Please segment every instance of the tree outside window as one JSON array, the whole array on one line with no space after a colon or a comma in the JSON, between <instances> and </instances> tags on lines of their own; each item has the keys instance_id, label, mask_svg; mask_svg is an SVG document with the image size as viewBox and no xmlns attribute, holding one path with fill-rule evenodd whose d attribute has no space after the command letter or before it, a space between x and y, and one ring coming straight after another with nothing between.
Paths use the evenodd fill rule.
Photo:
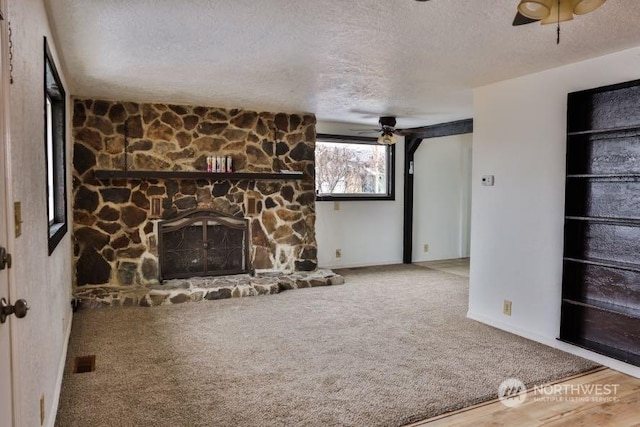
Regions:
<instances>
[{"instance_id":1,"label":"tree outside window","mask_svg":"<svg viewBox=\"0 0 640 427\"><path fill-rule=\"evenodd\" d=\"M375 138L370 138L328 135L321 134L317 137L315 154L316 168L316 186L317 200L370 200L374 199L393 200L393 156L395 147L391 146L378 144Z\"/></svg>"}]
</instances>

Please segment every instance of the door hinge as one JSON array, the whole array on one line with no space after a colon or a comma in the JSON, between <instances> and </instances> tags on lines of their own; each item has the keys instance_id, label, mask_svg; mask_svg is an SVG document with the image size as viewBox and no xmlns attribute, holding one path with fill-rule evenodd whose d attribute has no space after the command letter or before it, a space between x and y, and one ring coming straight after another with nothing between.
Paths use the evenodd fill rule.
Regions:
<instances>
[{"instance_id":1,"label":"door hinge","mask_svg":"<svg viewBox=\"0 0 640 427\"><path fill-rule=\"evenodd\" d=\"M4 270L6 268L11 268L12 264L12 259L11 254L8 253L5 248L1 247L0 248L0 270Z\"/></svg>"},{"instance_id":2,"label":"door hinge","mask_svg":"<svg viewBox=\"0 0 640 427\"><path fill-rule=\"evenodd\" d=\"M22 232L21 224L23 223L22 219L21 206L21 202L17 201L19 202L14 202L14 218L15 232L15 236L16 238L21 236Z\"/></svg>"},{"instance_id":3,"label":"door hinge","mask_svg":"<svg viewBox=\"0 0 640 427\"><path fill-rule=\"evenodd\" d=\"M10 84L14 84L13 71L13 46L12 29L11 22L9 21L7 22L8 34L8 42L9 64L9 80Z\"/></svg>"}]
</instances>

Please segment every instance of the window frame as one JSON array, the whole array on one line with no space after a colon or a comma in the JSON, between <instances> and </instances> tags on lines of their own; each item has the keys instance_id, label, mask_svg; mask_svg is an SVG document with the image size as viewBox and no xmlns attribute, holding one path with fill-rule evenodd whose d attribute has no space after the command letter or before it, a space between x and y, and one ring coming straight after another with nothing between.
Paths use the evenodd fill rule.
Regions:
<instances>
[{"instance_id":1,"label":"window frame","mask_svg":"<svg viewBox=\"0 0 640 427\"><path fill-rule=\"evenodd\" d=\"M48 254L51 255L68 230L66 174L66 136L67 132L66 113L66 94L46 39L44 36L44 76L43 80L44 90L43 96L44 106L44 136L45 166L46 210L48 237ZM52 175L53 179L53 218L49 218L49 201L50 197L49 178L49 168L50 160L53 167ZM51 131L51 141L52 153L49 152L49 131Z\"/></svg>"},{"instance_id":2,"label":"window frame","mask_svg":"<svg viewBox=\"0 0 640 427\"><path fill-rule=\"evenodd\" d=\"M316 201L395 201L395 181L396 177L395 170L395 158L396 144L391 145L386 145L386 154L387 192L384 194L361 193L363 194L351 193L345 194L337 193L321 194L316 191ZM321 142L342 143L351 144L380 145L375 137L369 137L346 135L328 134L320 133L316 135L316 143Z\"/></svg>"}]
</instances>

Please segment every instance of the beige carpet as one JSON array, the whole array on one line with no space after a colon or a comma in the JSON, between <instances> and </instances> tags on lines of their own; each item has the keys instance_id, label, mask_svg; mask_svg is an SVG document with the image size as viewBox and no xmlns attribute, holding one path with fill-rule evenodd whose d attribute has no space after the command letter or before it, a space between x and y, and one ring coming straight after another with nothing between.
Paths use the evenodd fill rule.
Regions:
<instances>
[{"instance_id":1,"label":"beige carpet","mask_svg":"<svg viewBox=\"0 0 640 427\"><path fill-rule=\"evenodd\" d=\"M276 295L148 308L135 307L87 310L76 312L56 426L399 426L496 397L498 385L507 377L517 377L529 385L565 377L597 366L593 363L466 319L468 279L414 265L340 271L347 277L347 285L295 290ZM96 372L71 375L72 361L77 355L96 354Z\"/></svg>"}]
</instances>

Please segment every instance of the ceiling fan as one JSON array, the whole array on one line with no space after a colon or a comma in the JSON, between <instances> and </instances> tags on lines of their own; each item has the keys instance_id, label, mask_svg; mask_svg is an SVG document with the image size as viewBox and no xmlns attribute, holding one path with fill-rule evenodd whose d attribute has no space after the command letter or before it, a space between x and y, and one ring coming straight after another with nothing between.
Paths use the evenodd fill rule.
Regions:
<instances>
[{"instance_id":1,"label":"ceiling fan","mask_svg":"<svg viewBox=\"0 0 640 427\"><path fill-rule=\"evenodd\" d=\"M394 134L396 133L402 136L402 129L395 129L396 122L396 118L392 116L382 116L379 120L381 134L378 138L378 143L385 145L391 145L396 144L397 140Z\"/></svg>"},{"instance_id":2,"label":"ceiling fan","mask_svg":"<svg viewBox=\"0 0 640 427\"><path fill-rule=\"evenodd\" d=\"M514 26L518 26L540 21L541 25L553 24L557 23L557 44L560 40L560 22L572 20L574 15L581 15L590 13L604 4L607 0L520 0L518 6L518 10L512 24Z\"/></svg>"},{"instance_id":3,"label":"ceiling fan","mask_svg":"<svg viewBox=\"0 0 640 427\"><path fill-rule=\"evenodd\" d=\"M512 24L514 26L518 26L540 21L542 25L557 23L567 21L573 19L573 15L581 15L590 13L604 4L607 0L520 0L517 12ZM430 0L414 0L420 2L425 2Z\"/></svg>"},{"instance_id":4,"label":"ceiling fan","mask_svg":"<svg viewBox=\"0 0 640 427\"><path fill-rule=\"evenodd\" d=\"M378 121L379 127L375 129L365 129L359 130L359 133L380 133L377 142L384 145L394 145L397 141L396 135L404 136L412 133L407 129L402 129L396 128L396 118L393 116L381 116Z\"/></svg>"}]
</instances>

